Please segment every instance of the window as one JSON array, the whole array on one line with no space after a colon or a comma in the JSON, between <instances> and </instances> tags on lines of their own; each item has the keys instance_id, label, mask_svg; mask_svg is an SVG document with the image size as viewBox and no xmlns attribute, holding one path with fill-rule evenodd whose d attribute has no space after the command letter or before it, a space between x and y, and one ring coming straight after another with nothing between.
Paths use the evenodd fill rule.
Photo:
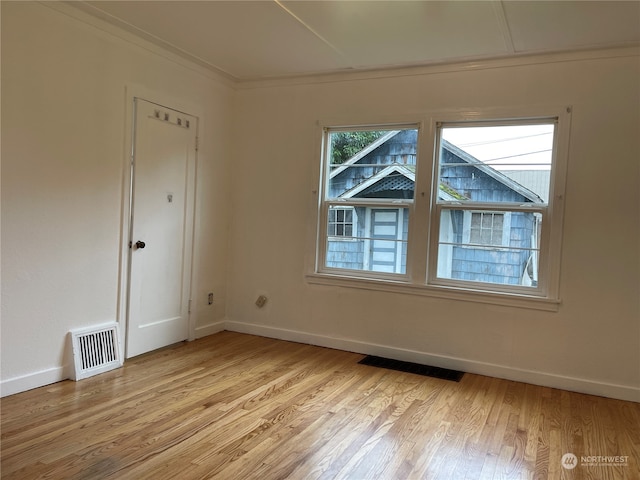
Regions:
<instances>
[{"instance_id":1,"label":"window","mask_svg":"<svg viewBox=\"0 0 640 480\"><path fill-rule=\"evenodd\" d=\"M535 306L557 304L564 178L568 140L569 109L556 110L542 115L487 115L484 119L475 112L472 120L463 114L455 113L417 119L415 124L381 125L348 128L327 126L323 129L324 147L315 266L309 277L318 282L329 283L344 279L341 284L514 305Z\"/></svg>"},{"instance_id":2,"label":"window","mask_svg":"<svg viewBox=\"0 0 640 480\"><path fill-rule=\"evenodd\" d=\"M466 212L464 220L464 233L465 243L478 245L493 246L498 247L503 246L507 246L510 238L510 226L509 222L510 216L508 213L500 212Z\"/></svg>"},{"instance_id":3,"label":"window","mask_svg":"<svg viewBox=\"0 0 640 480\"><path fill-rule=\"evenodd\" d=\"M354 227L354 219L355 215L353 207L342 208L338 207L333 207L329 209L328 232L328 237L353 237Z\"/></svg>"},{"instance_id":4,"label":"window","mask_svg":"<svg viewBox=\"0 0 640 480\"><path fill-rule=\"evenodd\" d=\"M394 128L364 129L327 129L325 136L326 151L322 211L326 228L322 230L321 269L326 271L353 270L376 276L395 275L405 275L406 269L409 206L413 203L416 163L416 144L418 133L416 128L399 126ZM344 242L345 237L349 237L351 242Z\"/></svg>"},{"instance_id":5,"label":"window","mask_svg":"<svg viewBox=\"0 0 640 480\"><path fill-rule=\"evenodd\" d=\"M471 213L470 238L470 243L485 245L502 245L503 241L503 232L504 214L500 213L476 212Z\"/></svg>"},{"instance_id":6,"label":"window","mask_svg":"<svg viewBox=\"0 0 640 480\"><path fill-rule=\"evenodd\" d=\"M438 258L433 260L441 264L440 255L451 259L448 268L440 268L436 276L431 278L431 282L460 286L467 283L491 284L504 287L488 287L500 291L516 291L506 286L524 286L531 291L538 285L531 281L531 258L539 255L540 245L539 232L546 215L555 126L555 120L545 120L533 122L506 122L495 125L491 122L467 123L443 123L438 126L437 172L439 184L458 194L455 198L437 196L434 221L440 225L439 240L434 251ZM444 226L443 218L450 222L460 221L462 216L463 233L462 237L453 237ZM488 288L485 284L474 288Z\"/></svg>"}]
</instances>

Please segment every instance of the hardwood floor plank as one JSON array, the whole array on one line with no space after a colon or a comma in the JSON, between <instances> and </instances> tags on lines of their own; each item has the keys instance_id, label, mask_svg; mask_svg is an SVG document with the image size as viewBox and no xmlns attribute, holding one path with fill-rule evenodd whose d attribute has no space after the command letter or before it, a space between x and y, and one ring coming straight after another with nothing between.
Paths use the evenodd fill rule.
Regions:
<instances>
[{"instance_id":1,"label":"hardwood floor plank","mask_svg":"<svg viewBox=\"0 0 640 480\"><path fill-rule=\"evenodd\" d=\"M224 332L192 342L179 344L126 361L121 369L77 382L67 381L4 398L1 407L1 477L8 480L57 479L178 480L215 479L303 480L322 479L377 480L428 479L433 480L560 479L637 480L640 462L640 404L568 392L476 375L466 374L459 383L361 365L357 363L364 355L229 332ZM579 465L572 471L564 469L559 461L565 453L573 453L582 463L582 457L616 455L629 459L623 465Z\"/></svg>"}]
</instances>

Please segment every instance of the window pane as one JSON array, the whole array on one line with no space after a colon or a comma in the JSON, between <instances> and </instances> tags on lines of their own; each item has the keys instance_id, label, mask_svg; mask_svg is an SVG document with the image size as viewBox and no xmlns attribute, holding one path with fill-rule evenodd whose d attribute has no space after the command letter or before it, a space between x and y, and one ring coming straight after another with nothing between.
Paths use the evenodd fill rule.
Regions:
<instances>
[{"instance_id":1,"label":"window pane","mask_svg":"<svg viewBox=\"0 0 640 480\"><path fill-rule=\"evenodd\" d=\"M417 143L417 129L402 129L398 130L387 130L365 131L361 130L330 132L328 136L329 146L327 158L328 166L327 170L328 180L327 198L343 198L410 199L414 198L414 189Z\"/></svg>"},{"instance_id":2,"label":"window pane","mask_svg":"<svg viewBox=\"0 0 640 480\"><path fill-rule=\"evenodd\" d=\"M327 232L328 236L337 236L339 237L352 236L353 228L353 207L330 207L328 214L328 219Z\"/></svg>"},{"instance_id":3,"label":"window pane","mask_svg":"<svg viewBox=\"0 0 640 480\"><path fill-rule=\"evenodd\" d=\"M504 213L474 212L471 215L471 223L469 239L469 243L475 244L501 246L503 243L503 223Z\"/></svg>"},{"instance_id":4,"label":"window pane","mask_svg":"<svg viewBox=\"0 0 640 480\"><path fill-rule=\"evenodd\" d=\"M367 271L404 274L406 270L408 223L409 212L407 208L376 208L354 207L354 213L353 218L357 220L351 224L351 231L345 223L345 236L350 235L348 242L343 237L328 235L327 244L325 267L334 268Z\"/></svg>"},{"instance_id":5,"label":"window pane","mask_svg":"<svg viewBox=\"0 0 640 480\"><path fill-rule=\"evenodd\" d=\"M439 235L437 275L440 278L508 285L537 286L539 247L539 234L542 217L540 213L524 212L507 212L503 213L481 212L472 212L455 209L442 209L440 219L440 231ZM470 224L477 221L477 229Z\"/></svg>"},{"instance_id":6,"label":"window pane","mask_svg":"<svg viewBox=\"0 0 640 480\"><path fill-rule=\"evenodd\" d=\"M439 158L439 200L443 201L541 203L548 203L554 132L555 128L553 123L539 125L482 126L466 127L446 126L441 129L441 142Z\"/></svg>"}]
</instances>

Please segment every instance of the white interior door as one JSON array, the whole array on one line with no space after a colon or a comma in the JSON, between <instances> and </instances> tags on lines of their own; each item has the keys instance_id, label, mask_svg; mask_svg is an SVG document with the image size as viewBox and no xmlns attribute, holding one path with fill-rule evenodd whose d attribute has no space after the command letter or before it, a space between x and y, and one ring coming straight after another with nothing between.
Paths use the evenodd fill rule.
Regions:
<instances>
[{"instance_id":1,"label":"white interior door","mask_svg":"<svg viewBox=\"0 0 640 480\"><path fill-rule=\"evenodd\" d=\"M135 103L135 122L132 173L132 191L128 310L126 356L130 357L187 339L189 334L189 312L195 181L197 118L136 98Z\"/></svg>"}]
</instances>

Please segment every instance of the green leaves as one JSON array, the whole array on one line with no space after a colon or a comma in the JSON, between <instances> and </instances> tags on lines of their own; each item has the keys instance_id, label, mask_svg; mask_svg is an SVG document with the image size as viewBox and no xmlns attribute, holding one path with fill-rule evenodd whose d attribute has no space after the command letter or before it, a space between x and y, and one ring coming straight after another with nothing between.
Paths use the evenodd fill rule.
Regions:
<instances>
[{"instance_id":1,"label":"green leaves","mask_svg":"<svg viewBox=\"0 0 640 480\"><path fill-rule=\"evenodd\" d=\"M331 165L337 165L343 163L355 155L367 146L386 133L385 131L349 131L345 132L337 132L331 133Z\"/></svg>"}]
</instances>

